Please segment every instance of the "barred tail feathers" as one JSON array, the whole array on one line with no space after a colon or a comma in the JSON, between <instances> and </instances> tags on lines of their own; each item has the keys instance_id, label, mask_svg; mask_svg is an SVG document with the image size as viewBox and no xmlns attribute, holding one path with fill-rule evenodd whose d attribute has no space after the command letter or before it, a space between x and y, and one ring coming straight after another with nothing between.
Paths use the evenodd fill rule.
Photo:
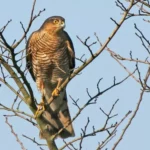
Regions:
<instances>
[{"instance_id":1,"label":"barred tail feathers","mask_svg":"<svg viewBox=\"0 0 150 150\"><path fill-rule=\"evenodd\" d=\"M65 90L64 94L65 92L63 99L63 103L60 110L58 114L60 120L63 125L63 127L67 127L65 129L66 132L60 134L61 137L64 138L71 137L75 136L75 135L72 123L70 123L71 121L70 113L69 111L66 92Z\"/></svg>"},{"instance_id":2,"label":"barred tail feathers","mask_svg":"<svg viewBox=\"0 0 150 150\"><path fill-rule=\"evenodd\" d=\"M50 105L50 109L52 110L56 117L59 117L54 119L56 119L56 121L57 123L59 119L58 127L59 126L60 126L58 132L61 128L66 127L59 135L61 138L66 138L75 136L74 131L72 124L72 123L69 123L70 122L71 120L70 114L68 106L66 91L65 88L61 93L60 91L60 95L57 97L56 98ZM51 90L52 88L46 86L45 90L44 94L45 92L45 97L47 101L48 101L51 96L52 90ZM68 126L68 122L69 124Z\"/></svg>"}]
</instances>

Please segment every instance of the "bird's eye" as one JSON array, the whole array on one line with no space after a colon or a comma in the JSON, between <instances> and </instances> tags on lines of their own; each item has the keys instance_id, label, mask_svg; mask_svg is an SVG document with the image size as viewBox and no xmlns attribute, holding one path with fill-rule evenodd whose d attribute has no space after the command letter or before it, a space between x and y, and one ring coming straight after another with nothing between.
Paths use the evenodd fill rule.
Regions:
<instances>
[{"instance_id":1,"label":"bird's eye","mask_svg":"<svg viewBox=\"0 0 150 150\"><path fill-rule=\"evenodd\" d=\"M59 21L58 20L54 20L53 22L54 24L58 24Z\"/></svg>"}]
</instances>

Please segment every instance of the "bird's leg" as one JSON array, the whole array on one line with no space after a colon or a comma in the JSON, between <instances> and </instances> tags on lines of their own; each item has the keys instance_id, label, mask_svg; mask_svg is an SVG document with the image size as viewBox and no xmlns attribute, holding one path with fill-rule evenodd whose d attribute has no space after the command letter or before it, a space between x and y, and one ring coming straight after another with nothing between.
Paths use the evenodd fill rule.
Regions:
<instances>
[{"instance_id":1,"label":"bird's leg","mask_svg":"<svg viewBox=\"0 0 150 150\"><path fill-rule=\"evenodd\" d=\"M56 87L52 93L53 98L54 97L58 96L60 92L59 87L60 87L62 82L62 78L58 78L58 82Z\"/></svg>"},{"instance_id":2,"label":"bird's leg","mask_svg":"<svg viewBox=\"0 0 150 150\"><path fill-rule=\"evenodd\" d=\"M36 113L35 113L34 117L35 119L40 116L41 116L41 115L45 110L44 103L43 99L40 100L42 101L38 104Z\"/></svg>"},{"instance_id":3,"label":"bird's leg","mask_svg":"<svg viewBox=\"0 0 150 150\"><path fill-rule=\"evenodd\" d=\"M40 116L41 116L41 115L45 110L44 104L45 106L44 100L45 96L44 98L44 87L43 82L41 82L40 87L42 95L42 98L40 103L38 104L36 113L35 113L34 117L35 119Z\"/></svg>"}]
</instances>

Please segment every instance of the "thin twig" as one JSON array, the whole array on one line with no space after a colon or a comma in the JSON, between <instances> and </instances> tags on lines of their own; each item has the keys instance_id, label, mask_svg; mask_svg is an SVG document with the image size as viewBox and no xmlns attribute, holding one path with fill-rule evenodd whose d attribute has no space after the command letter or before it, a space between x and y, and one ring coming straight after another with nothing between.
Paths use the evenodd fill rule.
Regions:
<instances>
[{"instance_id":1,"label":"thin twig","mask_svg":"<svg viewBox=\"0 0 150 150\"><path fill-rule=\"evenodd\" d=\"M26 150L26 149L23 144L18 137L18 135L14 132L13 127L8 121L8 119L9 118L5 117L5 121L8 126L10 127L11 131L11 132L15 137L17 141L20 145L22 150Z\"/></svg>"},{"instance_id":2,"label":"thin twig","mask_svg":"<svg viewBox=\"0 0 150 150\"><path fill-rule=\"evenodd\" d=\"M150 67L149 67L144 80L145 80L145 82L142 90L140 94L140 98L139 99L136 107L134 112L129 121L125 127L121 135L117 141L114 145L112 149L113 150L117 149L116 148L123 138L123 137L125 134L127 130L131 124L131 123L135 117L138 111L140 106L143 99L143 94L144 96L146 86L146 82L148 81L150 71Z\"/></svg>"}]
</instances>

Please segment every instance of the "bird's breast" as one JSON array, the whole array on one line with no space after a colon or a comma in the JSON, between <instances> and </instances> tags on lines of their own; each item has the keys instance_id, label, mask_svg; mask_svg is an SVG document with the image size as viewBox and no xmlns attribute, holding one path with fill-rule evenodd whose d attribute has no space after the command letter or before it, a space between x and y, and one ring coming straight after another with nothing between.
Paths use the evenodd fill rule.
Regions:
<instances>
[{"instance_id":1,"label":"bird's breast","mask_svg":"<svg viewBox=\"0 0 150 150\"><path fill-rule=\"evenodd\" d=\"M56 83L58 78L66 79L68 76L70 70L69 69L69 59L66 45L62 38L58 37L51 36L45 35L40 35L39 34L38 39L33 49L32 55L33 57L33 66L34 74L38 77L42 77L43 79L50 80L55 83L55 81Z\"/></svg>"}]
</instances>

